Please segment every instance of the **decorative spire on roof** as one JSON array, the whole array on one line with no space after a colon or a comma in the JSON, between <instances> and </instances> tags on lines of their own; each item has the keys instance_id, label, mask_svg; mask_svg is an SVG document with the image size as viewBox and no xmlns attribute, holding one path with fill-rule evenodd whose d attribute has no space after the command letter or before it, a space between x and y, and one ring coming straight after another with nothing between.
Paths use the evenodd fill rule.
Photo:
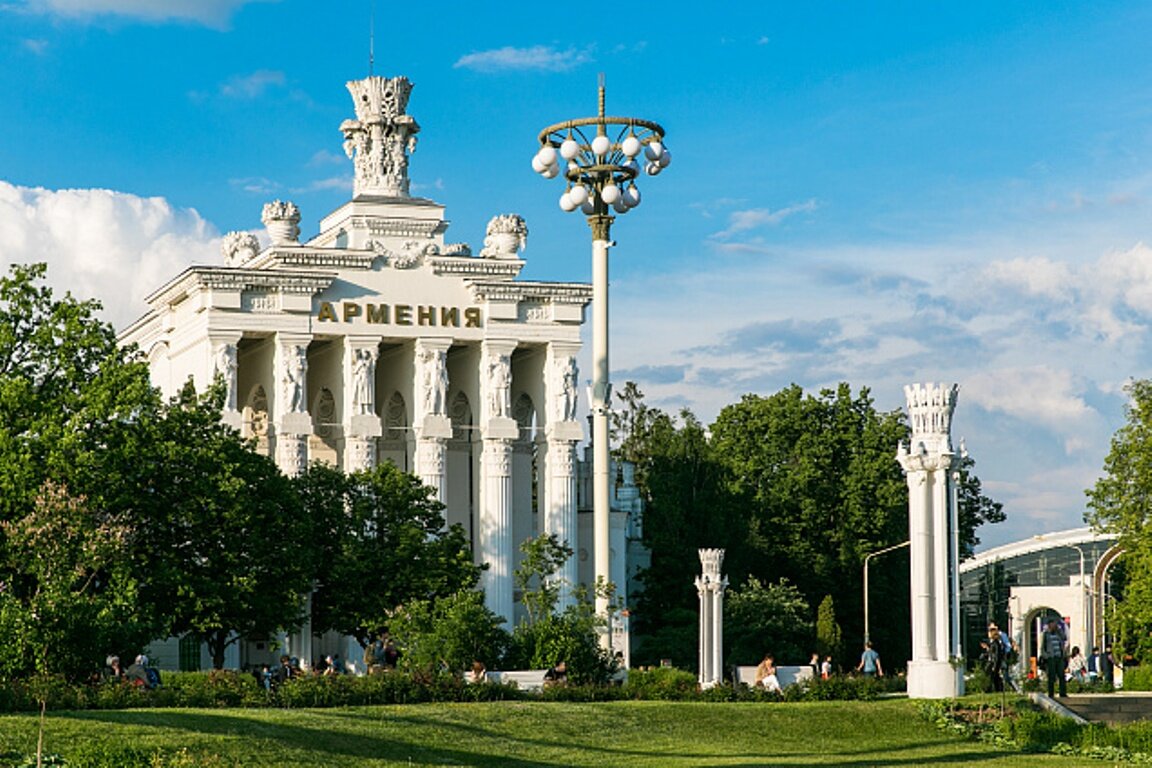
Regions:
<instances>
[{"instance_id":1,"label":"decorative spire on roof","mask_svg":"<svg viewBox=\"0 0 1152 768\"><path fill-rule=\"evenodd\" d=\"M365 79L347 82L347 86L353 98L357 118L346 120L339 126L344 135L344 149L349 158L353 159L355 169L354 196L409 197L408 155L416 149L416 135L420 129L416 120L405 112L412 85L406 77L387 78L372 76Z\"/></svg>"}]
</instances>

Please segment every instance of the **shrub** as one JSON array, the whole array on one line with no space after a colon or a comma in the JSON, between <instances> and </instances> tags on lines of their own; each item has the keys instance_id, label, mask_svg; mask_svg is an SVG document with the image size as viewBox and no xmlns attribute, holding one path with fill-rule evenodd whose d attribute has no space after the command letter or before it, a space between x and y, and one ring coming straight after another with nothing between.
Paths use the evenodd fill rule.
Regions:
<instances>
[{"instance_id":1,"label":"shrub","mask_svg":"<svg viewBox=\"0 0 1152 768\"><path fill-rule=\"evenodd\" d=\"M1124 669L1123 682L1123 688L1126 690L1141 691L1147 691L1152 690L1152 664L1148 664L1137 666L1129 666Z\"/></svg>"},{"instance_id":2,"label":"shrub","mask_svg":"<svg viewBox=\"0 0 1152 768\"><path fill-rule=\"evenodd\" d=\"M691 672L669 667L663 667L650 670L630 670L627 682L623 688L630 698L645 700L688 700L695 697L699 688L696 676Z\"/></svg>"}]
</instances>

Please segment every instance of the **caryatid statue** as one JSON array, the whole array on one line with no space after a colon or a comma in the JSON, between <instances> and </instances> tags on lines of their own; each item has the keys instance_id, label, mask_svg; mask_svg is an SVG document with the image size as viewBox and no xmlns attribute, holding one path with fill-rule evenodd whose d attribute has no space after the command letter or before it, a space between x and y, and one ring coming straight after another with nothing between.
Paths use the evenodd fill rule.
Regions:
<instances>
[{"instance_id":1,"label":"caryatid statue","mask_svg":"<svg viewBox=\"0 0 1152 768\"><path fill-rule=\"evenodd\" d=\"M214 374L222 377L225 388L225 397L224 410L229 411L237 410L236 385L236 376L238 368L236 345L228 343L217 346L214 364Z\"/></svg>"},{"instance_id":2,"label":"caryatid statue","mask_svg":"<svg viewBox=\"0 0 1152 768\"><path fill-rule=\"evenodd\" d=\"M509 418L511 407L511 379L510 360L507 355L493 355L488 362L488 380L489 416L496 418Z\"/></svg>"},{"instance_id":3,"label":"caryatid statue","mask_svg":"<svg viewBox=\"0 0 1152 768\"><path fill-rule=\"evenodd\" d=\"M426 349L421 353L422 379L424 406L424 412L429 415L446 416L447 400L447 393L449 382L446 360L446 354L444 350Z\"/></svg>"},{"instance_id":4,"label":"caryatid statue","mask_svg":"<svg viewBox=\"0 0 1152 768\"><path fill-rule=\"evenodd\" d=\"M371 415L374 411L374 382L375 356L372 350L366 349L359 349L354 352L353 365L353 410L356 415Z\"/></svg>"},{"instance_id":5,"label":"caryatid statue","mask_svg":"<svg viewBox=\"0 0 1152 768\"><path fill-rule=\"evenodd\" d=\"M283 413L301 413L305 411L304 405L307 365L306 348L299 346L293 346L285 350L282 379L284 403Z\"/></svg>"},{"instance_id":6,"label":"caryatid statue","mask_svg":"<svg viewBox=\"0 0 1152 768\"><path fill-rule=\"evenodd\" d=\"M577 408L577 392L578 370L575 358L569 356L555 359L553 364L556 387L556 415L558 420L565 421L575 420Z\"/></svg>"},{"instance_id":7,"label":"caryatid statue","mask_svg":"<svg viewBox=\"0 0 1152 768\"><path fill-rule=\"evenodd\" d=\"M354 196L375 195L390 197L409 197L408 155L416 149L416 135L420 129L415 119L405 113L412 85L405 77L387 78L373 76L362 80L348 82L347 86L353 98L357 118L346 120L339 126L345 137L344 146L345 152L354 162Z\"/></svg>"}]
</instances>

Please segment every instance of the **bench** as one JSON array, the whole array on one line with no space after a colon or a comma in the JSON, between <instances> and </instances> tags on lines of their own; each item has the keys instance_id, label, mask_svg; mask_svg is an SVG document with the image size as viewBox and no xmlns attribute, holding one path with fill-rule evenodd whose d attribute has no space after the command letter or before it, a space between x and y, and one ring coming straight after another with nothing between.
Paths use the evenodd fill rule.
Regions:
<instances>
[{"instance_id":1,"label":"bench","mask_svg":"<svg viewBox=\"0 0 1152 768\"><path fill-rule=\"evenodd\" d=\"M782 688L797 684L807 685L811 683L814 678L812 667L807 665L801 666L777 666L777 678ZM734 671L734 681L752 687L755 683L757 666L735 666Z\"/></svg>"},{"instance_id":2,"label":"bench","mask_svg":"<svg viewBox=\"0 0 1152 768\"><path fill-rule=\"evenodd\" d=\"M531 692L541 692L544 687L544 678L549 670L535 670L491 671L486 672L486 681L494 683L515 685L518 689Z\"/></svg>"}]
</instances>

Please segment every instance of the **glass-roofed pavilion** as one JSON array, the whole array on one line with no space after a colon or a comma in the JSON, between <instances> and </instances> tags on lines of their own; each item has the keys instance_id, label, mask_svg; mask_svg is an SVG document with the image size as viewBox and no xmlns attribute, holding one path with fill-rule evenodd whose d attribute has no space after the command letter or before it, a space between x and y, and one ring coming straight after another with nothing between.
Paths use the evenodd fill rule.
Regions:
<instances>
[{"instance_id":1,"label":"glass-roofed pavilion","mask_svg":"<svg viewBox=\"0 0 1152 768\"><path fill-rule=\"evenodd\" d=\"M1021 663L1028 664L1035 657L1042 625L1050 618L1057 617L1066 622L1070 644L1088 653L1095 646L1103 647L1110 642L1104 609L1106 601L1113 597L1109 573L1121 553L1114 535L1097 533L1088 527L1040 535L989 550L960 565L961 619L965 650L969 657L976 657L990 621L1009 633L1020 652Z\"/></svg>"}]
</instances>

